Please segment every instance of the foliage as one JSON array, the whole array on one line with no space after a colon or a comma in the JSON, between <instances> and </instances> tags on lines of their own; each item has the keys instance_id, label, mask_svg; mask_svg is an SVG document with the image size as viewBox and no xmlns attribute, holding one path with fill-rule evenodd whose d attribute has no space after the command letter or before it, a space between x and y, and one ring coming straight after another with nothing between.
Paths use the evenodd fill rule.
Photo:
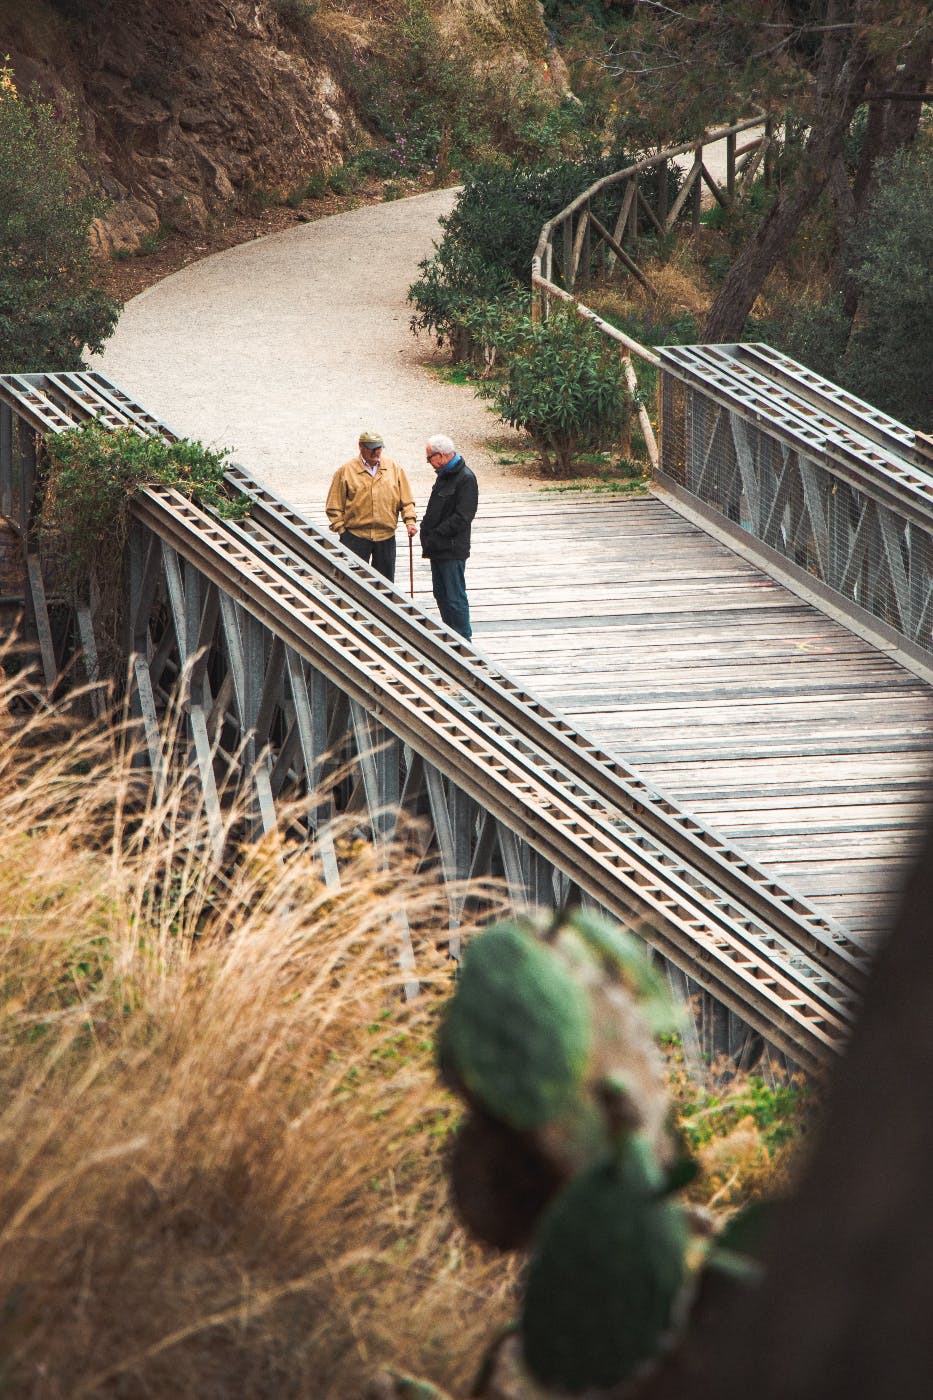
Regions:
<instances>
[{"instance_id":1,"label":"foliage","mask_svg":"<svg viewBox=\"0 0 933 1400\"><path fill-rule=\"evenodd\" d=\"M10 67L0 67L0 365L4 371L26 372L82 369L84 346L97 353L115 326L120 305L94 286L94 268L88 237L89 226L103 206L90 191L80 164L77 123L61 119L51 105L17 91Z\"/></svg>"},{"instance_id":2,"label":"foliage","mask_svg":"<svg viewBox=\"0 0 933 1400\"><path fill-rule=\"evenodd\" d=\"M502 269L514 280L526 286L530 275L531 261L543 224L603 173L608 173L604 160L591 159L528 164L519 160L496 160L481 163L467 175L453 211L441 222L445 230L443 244L452 241L475 252L484 264Z\"/></svg>"},{"instance_id":3,"label":"foliage","mask_svg":"<svg viewBox=\"0 0 933 1400\"><path fill-rule=\"evenodd\" d=\"M697 1150L734 1129L742 1121L750 1119L760 1134L764 1146L771 1152L784 1147L795 1135L808 1107L808 1088L804 1082L781 1080L769 1085L760 1075L752 1074L727 1088L700 1089L688 1080L682 1080L680 1110L681 1120L687 1140L693 1150Z\"/></svg>"},{"instance_id":4,"label":"foliage","mask_svg":"<svg viewBox=\"0 0 933 1400\"><path fill-rule=\"evenodd\" d=\"M840 382L875 405L923 432L933 430L933 151L911 151L879 164L876 190L866 218L856 230L851 245L852 273L860 289L858 314L850 338L838 365Z\"/></svg>"},{"instance_id":5,"label":"foliage","mask_svg":"<svg viewBox=\"0 0 933 1400\"><path fill-rule=\"evenodd\" d=\"M698 1169L684 1137L669 1126L662 1062L656 1040L678 1024L678 1015L638 939L620 927L578 912L546 923L527 920L493 927L468 944L462 978L439 1029L438 1046L441 1073L466 1102L470 1113L458 1133L450 1160L454 1202L469 1230L501 1250L530 1250L519 1327L522 1357L535 1382L570 1394L624 1384L684 1328L697 1252L691 1257L687 1216L675 1197L696 1178ZM753 1273L742 1231L732 1228L727 1255L713 1244L704 1255L706 1277L726 1266L731 1275L746 1279ZM770 1100L758 1081L753 1085L760 1117L776 1126L784 1105ZM557 1057L542 1030L548 1021L555 1040L574 1054Z\"/></svg>"},{"instance_id":6,"label":"foliage","mask_svg":"<svg viewBox=\"0 0 933 1400\"><path fill-rule=\"evenodd\" d=\"M45 487L41 518L43 530L55 538L56 552L72 584L84 583L92 569L119 567L127 533L130 505L134 494L149 485L168 485L226 517L245 514L246 503L230 498L224 482L224 462L228 452L211 451L198 442L185 439L170 442L158 437L143 437L127 427L112 431L93 419L78 427L45 439Z\"/></svg>"},{"instance_id":7,"label":"foliage","mask_svg":"<svg viewBox=\"0 0 933 1400\"><path fill-rule=\"evenodd\" d=\"M184 737L172 762L180 780L159 797L142 784L129 735L104 732L64 713L14 718L15 690L0 677L0 1342L4 1393L12 1396L67 1395L313 1396L330 1400L363 1395L381 1362L429 1375L465 1395L481 1344L509 1316L514 1270L484 1256L449 1219L440 1150L456 1119L457 1104L436 1087L431 1032L449 980L429 938L418 949L422 996L409 1003L400 997L395 918L403 907L415 930L441 927L447 911L442 895L393 855L401 879L390 883L370 848L336 825L342 886L328 887L309 848L275 835L237 851L236 832L249 824L243 804L225 792L222 815L232 858L220 869L202 857L202 820L187 781ZM283 818L294 831L307 822L306 805Z\"/></svg>"},{"instance_id":8,"label":"foliage","mask_svg":"<svg viewBox=\"0 0 933 1400\"><path fill-rule=\"evenodd\" d=\"M434 256L419 263L422 276L409 288L408 300L415 308L410 323L413 332L426 331L434 335L439 345L448 342L456 359L464 359L475 350L475 342L468 323L476 307L484 305L496 306L505 301L514 288L514 281L506 269L485 262L478 250L445 237Z\"/></svg>"},{"instance_id":9,"label":"foliage","mask_svg":"<svg viewBox=\"0 0 933 1400\"><path fill-rule=\"evenodd\" d=\"M525 320L519 340L513 342L503 384L491 384L482 392L494 402L497 411L506 422L527 432L540 452L545 469L567 475L573 468L574 459L581 453L608 448L622 436L633 407L617 348L574 308L558 308L541 323Z\"/></svg>"},{"instance_id":10,"label":"foliage","mask_svg":"<svg viewBox=\"0 0 933 1400\"><path fill-rule=\"evenodd\" d=\"M494 148L526 155L536 146L556 99L523 74L513 77L476 60L483 48L473 53L446 41L426 0L404 0L393 26L371 30L367 47L357 44L342 56L341 77L359 113L379 142L365 154L370 171L380 177L432 177L439 183ZM553 129L555 139L577 150L579 124L569 115Z\"/></svg>"},{"instance_id":11,"label":"foliage","mask_svg":"<svg viewBox=\"0 0 933 1400\"><path fill-rule=\"evenodd\" d=\"M833 291L820 302L796 301L759 331L805 365L921 431L933 431L933 379L929 370L933 343L933 152L918 147L877 165L875 193L849 239L845 255L858 309L854 319L846 309L841 293Z\"/></svg>"},{"instance_id":12,"label":"foliage","mask_svg":"<svg viewBox=\"0 0 933 1400\"><path fill-rule=\"evenodd\" d=\"M851 318L846 314L841 295L832 294L822 302L796 301L782 323L766 330L765 338L774 341L788 354L827 379L837 379L839 361L851 330Z\"/></svg>"},{"instance_id":13,"label":"foliage","mask_svg":"<svg viewBox=\"0 0 933 1400\"><path fill-rule=\"evenodd\" d=\"M421 277L409 288L408 301L416 308L410 322L413 332L428 331L442 344L448 342L456 359L474 356L494 343L480 328L501 319L503 329L513 321L517 295L528 286L531 261L543 223L562 208L603 171L601 161L560 161L528 166L519 160L493 160L480 163L467 175L452 212L441 221L445 233L433 256L420 262ZM504 348L502 334L498 337L498 349Z\"/></svg>"}]
</instances>

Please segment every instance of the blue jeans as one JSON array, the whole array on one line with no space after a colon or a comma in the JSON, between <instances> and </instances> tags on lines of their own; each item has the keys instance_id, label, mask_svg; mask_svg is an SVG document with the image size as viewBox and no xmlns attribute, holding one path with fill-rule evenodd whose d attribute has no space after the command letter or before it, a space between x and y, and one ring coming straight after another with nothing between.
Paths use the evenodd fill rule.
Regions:
<instances>
[{"instance_id":1,"label":"blue jeans","mask_svg":"<svg viewBox=\"0 0 933 1400\"><path fill-rule=\"evenodd\" d=\"M468 600L465 588L465 560L456 559L444 560L430 560L433 593L442 618L446 624L469 641L472 637Z\"/></svg>"}]
</instances>

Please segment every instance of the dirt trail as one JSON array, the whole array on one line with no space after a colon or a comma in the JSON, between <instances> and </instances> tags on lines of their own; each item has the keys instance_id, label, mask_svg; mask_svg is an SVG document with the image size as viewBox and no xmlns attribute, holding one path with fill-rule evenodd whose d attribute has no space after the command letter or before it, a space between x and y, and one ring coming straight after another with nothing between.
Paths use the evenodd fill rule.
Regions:
<instances>
[{"instance_id":1,"label":"dirt trail","mask_svg":"<svg viewBox=\"0 0 933 1400\"><path fill-rule=\"evenodd\" d=\"M428 341L411 336L406 292L441 231L437 219L452 206L456 191L447 189L393 202L370 205L240 245L190 264L128 302L114 335L95 365L177 431L232 450L236 458L291 502L319 509L333 469L355 452L359 431L374 427L384 435L388 452L410 470L417 501L425 501L433 475L424 460L423 443L430 432L449 432L481 479L483 493L523 491L544 484L524 468L499 461L517 441L470 388L447 383L424 364L432 355Z\"/></svg>"}]
</instances>

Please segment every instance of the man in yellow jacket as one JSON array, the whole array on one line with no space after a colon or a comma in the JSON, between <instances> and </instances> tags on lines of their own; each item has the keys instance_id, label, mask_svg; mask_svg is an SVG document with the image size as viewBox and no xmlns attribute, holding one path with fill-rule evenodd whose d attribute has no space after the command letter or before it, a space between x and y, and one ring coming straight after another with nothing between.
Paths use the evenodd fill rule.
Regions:
<instances>
[{"instance_id":1,"label":"man in yellow jacket","mask_svg":"<svg viewBox=\"0 0 933 1400\"><path fill-rule=\"evenodd\" d=\"M342 544L394 582L396 555L396 526L399 515L403 519L410 539L417 531L415 508L411 489L405 472L393 459L383 456L383 439L379 433L368 431L360 434L358 456L339 467L331 482L325 506L331 529L337 533Z\"/></svg>"}]
</instances>

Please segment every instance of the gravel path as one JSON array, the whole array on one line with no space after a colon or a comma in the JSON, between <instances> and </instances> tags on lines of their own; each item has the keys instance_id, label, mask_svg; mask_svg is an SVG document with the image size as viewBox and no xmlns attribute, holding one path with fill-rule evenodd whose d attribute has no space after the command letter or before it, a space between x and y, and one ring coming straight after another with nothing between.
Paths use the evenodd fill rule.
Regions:
<instances>
[{"instance_id":1,"label":"gravel path","mask_svg":"<svg viewBox=\"0 0 933 1400\"><path fill-rule=\"evenodd\" d=\"M449 432L479 477L482 493L522 491L543 485L524 468L500 462L520 442L468 388L447 383L429 368L432 345L410 334L406 291L441 233L437 221L453 204L456 192L449 189L354 210L241 245L191 264L128 302L112 339L94 365L178 432L233 451L234 457L292 503L320 509L333 469L355 453L359 431L373 427L384 435L388 452L409 469L417 501L423 504L434 476L424 461L424 440L431 432Z\"/></svg>"}]
</instances>

